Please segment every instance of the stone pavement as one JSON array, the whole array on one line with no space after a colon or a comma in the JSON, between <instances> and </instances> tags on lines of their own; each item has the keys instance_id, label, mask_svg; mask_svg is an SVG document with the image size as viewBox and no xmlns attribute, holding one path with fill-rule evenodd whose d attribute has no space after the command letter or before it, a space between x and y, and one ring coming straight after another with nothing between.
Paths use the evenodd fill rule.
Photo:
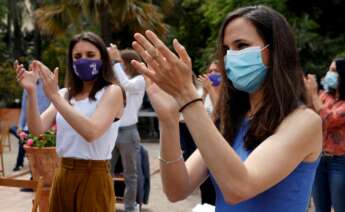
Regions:
<instances>
[{"instance_id":1,"label":"stone pavement","mask_svg":"<svg viewBox=\"0 0 345 212\"><path fill-rule=\"evenodd\" d=\"M185 200L177 203L170 203L167 199L162 191L162 186L160 178L159 167L159 163L157 159L159 154L159 145L157 141L153 142L143 143L149 153L151 173L156 172L151 177L151 189L149 201L149 205L143 205L143 209L142 212L191 212L193 207L199 202L199 193L197 190L195 193ZM24 192L20 192L18 188L0 187L0 212L22 212L31 211L33 193ZM17 141L14 137L11 137L12 150L10 153L6 147L5 150L4 156L5 162L5 167L6 175L12 175L12 168L14 167L16 159L18 146ZM117 212L124 212L123 208L123 204L116 204ZM28 164L27 160L25 160L24 168L27 168ZM29 176L27 175L22 178L29 178Z\"/></svg>"}]
</instances>

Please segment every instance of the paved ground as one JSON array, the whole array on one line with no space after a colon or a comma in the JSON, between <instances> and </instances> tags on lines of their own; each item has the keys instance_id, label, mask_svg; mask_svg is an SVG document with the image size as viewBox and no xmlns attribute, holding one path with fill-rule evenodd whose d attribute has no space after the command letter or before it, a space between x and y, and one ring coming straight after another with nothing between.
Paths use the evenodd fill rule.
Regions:
<instances>
[{"instance_id":1,"label":"paved ground","mask_svg":"<svg viewBox=\"0 0 345 212\"><path fill-rule=\"evenodd\" d=\"M176 203L170 203L166 198L162 191L162 187L160 177L160 173L156 172L156 174L151 176L151 191L150 195L149 204L143 206L143 212L191 212L193 207L199 202L199 194L200 193L196 192L187 199L183 201ZM33 194L25 192L20 192L18 188L0 187L0 202L1 212L22 212L31 211L32 202ZM11 137L12 150L10 153L6 147L5 150L4 157L5 159L6 175L12 174L12 168L14 167L18 148L16 139L13 137ZM159 167L158 160L157 160L159 152L159 144L156 142L150 142L148 143L143 143L149 152L151 173L157 171ZM124 212L122 204L117 204L116 208L118 212ZM28 165L27 161L25 161L25 167L29 166ZM22 178L27 178L30 176L25 176Z\"/></svg>"}]
</instances>

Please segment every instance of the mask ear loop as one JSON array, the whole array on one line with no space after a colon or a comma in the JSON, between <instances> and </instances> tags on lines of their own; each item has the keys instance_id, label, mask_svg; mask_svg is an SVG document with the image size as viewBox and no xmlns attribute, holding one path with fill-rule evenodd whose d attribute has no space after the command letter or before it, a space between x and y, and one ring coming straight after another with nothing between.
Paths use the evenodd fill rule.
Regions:
<instances>
[{"instance_id":1,"label":"mask ear loop","mask_svg":"<svg viewBox=\"0 0 345 212\"><path fill-rule=\"evenodd\" d=\"M262 51L269 47L271 45L269 44L265 45L261 50Z\"/></svg>"}]
</instances>

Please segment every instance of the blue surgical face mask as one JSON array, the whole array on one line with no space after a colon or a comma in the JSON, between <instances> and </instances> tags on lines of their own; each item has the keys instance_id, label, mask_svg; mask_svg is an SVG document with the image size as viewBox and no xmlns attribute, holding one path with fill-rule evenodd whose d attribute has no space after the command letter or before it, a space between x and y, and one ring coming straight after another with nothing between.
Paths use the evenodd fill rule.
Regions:
<instances>
[{"instance_id":1,"label":"blue surgical face mask","mask_svg":"<svg viewBox=\"0 0 345 212\"><path fill-rule=\"evenodd\" d=\"M325 76L323 80L321 81L322 87L323 85L324 90L329 91L329 89L337 89L338 85L338 74L332 71L328 71Z\"/></svg>"},{"instance_id":2,"label":"blue surgical face mask","mask_svg":"<svg viewBox=\"0 0 345 212\"><path fill-rule=\"evenodd\" d=\"M249 93L252 93L256 91L260 88L264 81L267 73L267 67L263 63L261 51L269 45L267 45L262 49L259 47L252 47L246 48L242 50L236 51L229 49L225 57L225 68L226 74L228 78L232 82L234 87L239 90Z\"/></svg>"}]
</instances>

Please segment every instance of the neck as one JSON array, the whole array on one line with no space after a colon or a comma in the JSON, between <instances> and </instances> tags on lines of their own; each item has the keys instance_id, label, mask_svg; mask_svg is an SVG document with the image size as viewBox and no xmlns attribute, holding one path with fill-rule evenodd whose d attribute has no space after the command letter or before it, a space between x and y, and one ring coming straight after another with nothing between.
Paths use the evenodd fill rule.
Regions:
<instances>
[{"instance_id":1,"label":"neck","mask_svg":"<svg viewBox=\"0 0 345 212\"><path fill-rule=\"evenodd\" d=\"M249 95L250 105L250 110L248 112L248 116L253 116L257 111L261 105L263 94L262 88L260 88L260 89L253 93Z\"/></svg>"},{"instance_id":2,"label":"neck","mask_svg":"<svg viewBox=\"0 0 345 212\"><path fill-rule=\"evenodd\" d=\"M94 81L85 81L84 80L83 85L82 93L88 93L88 95L91 91L93 87L94 83Z\"/></svg>"}]
</instances>

